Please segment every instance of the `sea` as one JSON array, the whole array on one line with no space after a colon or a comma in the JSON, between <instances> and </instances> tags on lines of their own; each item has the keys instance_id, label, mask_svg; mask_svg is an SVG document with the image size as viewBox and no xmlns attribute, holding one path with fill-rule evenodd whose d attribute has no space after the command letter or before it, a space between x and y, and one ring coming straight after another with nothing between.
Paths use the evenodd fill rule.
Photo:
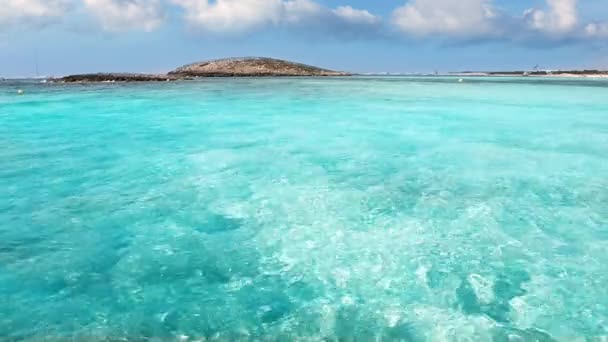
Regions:
<instances>
[{"instance_id":1,"label":"sea","mask_svg":"<svg viewBox=\"0 0 608 342\"><path fill-rule=\"evenodd\" d=\"M162 83L62 84L7 80L0 83L0 338L12 341L460 341L567 341L608 336L608 80L500 77L390 77L357 76L338 78L222 78Z\"/></svg>"}]
</instances>

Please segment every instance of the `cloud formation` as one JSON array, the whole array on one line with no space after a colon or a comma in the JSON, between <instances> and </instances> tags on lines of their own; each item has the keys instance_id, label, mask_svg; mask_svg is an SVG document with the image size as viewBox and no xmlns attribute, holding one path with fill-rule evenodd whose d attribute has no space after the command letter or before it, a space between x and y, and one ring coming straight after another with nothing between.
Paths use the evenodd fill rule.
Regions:
<instances>
[{"instance_id":1,"label":"cloud formation","mask_svg":"<svg viewBox=\"0 0 608 342\"><path fill-rule=\"evenodd\" d=\"M53 22L76 20L83 16L93 17L102 29L109 31L139 30L152 31L161 26L167 19L183 21L190 27L205 33L220 34L242 34L262 28L299 29L307 34L346 35L353 37L377 38L392 34L398 37L436 37L453 40L490 39L519 42L590 40L608 39L608 21L586 22L578 14L579 0L545 0L545 5L538 8L531 8L519 13L510 13L496 5L497 0L407 0L395 9L387 20L372 13L366 9L360 9L345 5L333 8L323 5L321 0L0 0L0 29L7 28L40 27ZM178 9L179 16L172 9Z\"/></svg>"},{"instance_id":2,"label":"cloud formation","mask_svg":"<svg viewBox=\"0 0 608 342\"><path fill-rule=\"evenodd\" d=\"M341 6L331 10L337 17L349 22L361 24L370 24L370 25L378 23L380 20L380 18L372 14L366 10L355 9L350 6Z\"/></svg>"},{"instance_id":3,"label":"cloud formation","mask_svg":"<svg viewBox=\"0 0 608 342\"><path fill-rule=\"evenodd\" d=\"M61 18L66 12L70 8L71 0L0 0L0 27L11 25L42 25Z\"/></svg>"},{"instance_id":4,"label":"cloud formation","mask_svg":"<svg viewBox=\"0 0 608 342\"><path fill-rule=\"evenodd\" d=\"M404 35L422 37L432 36L461 39L475 39L480 38L522 42L527 41L554 41L578 39L595 39L608 37L608 22L581 22L578 11L579 0L545 0L545 6L541 8L529 8L519 14L515 13L508 13L496 6L494 0L408 0L404 5L395 9L392 14L392 23L397 30Z\"/></svg>"},{"instance_id":5,"label":"cloud formation","mask_svg":"<svg viewBox=\"0 0 608 342\"><path fill-rule=\"evenodd\" d=\"M160 0L83 0L86 10L95 16L99 21L104 29L111 31L120 31L132 29L147 31L151 31L160 26L164 18Z\"/></svg>"},{"instance_id":6,"label":"cloud formation","mask_svg":"<svg viewBox=\"0 0 608 342\"><path fill-rule=\"evenodd\" d=\"M413 0L394 10L392 17L392 21L398 30L406 34L415 36L440 35L467 37L471 37L490 34L494 31L494 20L497 16L496 11L492 5L490 0L465 0L456 2L452 0Z\"/></svg>"},{"instance_id":7,"label":"cloud formation","mask_svg":"<svg viewBox=\"0 0 608 342\"><path fill-rule=\"evenodd\" d=\"M590 23L585 26L585 34L590 37L597 38L608 38L608 22L597 22L593 23Z\"/></svg>"},{"instance_id":8,"label":"cloud formation","mask_svg":"<svg viewBox=\"0 0 608 342\"><path fill-rule=\"evenodd\" d=\"M343 6L331 9L311 0L217 0L212 2L208 0L170 0L174 4L180 6L184 11L186 20L191 26L199 28L209 32L224 33L236 33L267 26L294 26L310 24L317 25L324 23L334 23L357 25L374 25L381 20L366 10L355 9L350 6Z\"/></svg>"},{"instance_id":9,"label":"cloud formation","mask_svg":"<svg viewBox=\"0 0 608 342\"><path fill-rule=\"evenodd\" d=\"M572 31L576 26L578 21L577 4L577 0L547 0L548 10L536 9L529 9L524 12L524 16L528 24L532 29L542 31L548 33L563 33Z\"/></svg>"}]
</instances>

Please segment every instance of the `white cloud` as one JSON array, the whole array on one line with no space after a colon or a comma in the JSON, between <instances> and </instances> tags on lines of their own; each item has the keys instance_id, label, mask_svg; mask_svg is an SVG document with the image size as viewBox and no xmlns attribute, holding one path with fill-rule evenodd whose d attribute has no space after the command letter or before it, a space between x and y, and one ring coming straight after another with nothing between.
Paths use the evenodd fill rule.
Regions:
<instances>
[{"instance_id":1,"label":"white cloud","mask_svg":"<svg viewBox=\"0 0 608 342\"><path fill-rule=\"evenodd\" d=\"M160 0L83 0L85 6L88 11L98 18L104 29L111 31L120 31L132 29L137 29L147 31L152 31L162 23L164 18L161 6Z\"/></svg>"},{"instance_id":2,"label":"white cloud","mask_svg":"<svg viewBox=\"0 0 608 342\"><path fill-rule=\"evenodd\" d=\"M193 26L201 28L206 31L223 33L240 32L266 26L295 25L304 25L308 23L321 24L324 20L326 26L329 21L337 22L341 24L347 23L356 24L369 24L378 22L379 18L364 10L355 9L349 6L338 7L332 10L311 0L217 0L213 2L206 0L171 0L171 2L183 8L186 20Z\"/></svg>"},{"instance_id":3,"label":"white cloud","mask_svg":"<svg viewBox=\"0 0 608 342\"><path fill-rule=\"evenodd\" d=\"M393 11L392 22L397 29L408 36L424 36L433 35L454 38L493 38L514 41L536 41L546 39L557 41L566 38L574 39L608 37L608 23L604 22L588 23L580 23L578 11L578 0L545 0L546 5L542 8L529 8L520 15L507 12L494 5L497 0L409 0L406 4Z\"/></svg>"},{"instance_id":4,"label":"white cloud","mask_svg":"<svg viewBox=\"0 0 608 342\"><path fill-rule=\"evenodd\" d=\"M535 30L556 34L569 32L576 28L578 21L577 4L577 0L547 0L548 10L534 9L528 9L524 14L525 19L530 27Z\"/></svg>"},{"instance_id":5,"label":"white cloud","mask_svg":"<svg viewBox=\"0 0 608 342\"><path fill-rule=\"evenodd\" d=\"M595 37L600 38L608 38L608 22L600 22L596 23L590 23L585 26L585 33L588 37L595 38Z\"/></svg>"},{"instance_id":6,"label":"white cloud","mask_svg":"<svg viewBox=\"0 0 608 342\"><path fill-rule=\"evenodd\" d=\"M212 2L205 0L172 0L173 3L182 7L185 11L186 20L192 25L201 27L208 31L221 32L237 32L252 28L269 24L276 23L280 20L283 8L283 4L281 0L219 0Z\"/></svg>"},{"instance_id":7,"label":"white cloud","mask_svg":"<svg viewBox=\"0 0 608 342\"><path fill-rule=\"evenodd\" d=\"M55 19L60 19L69 8L71 4L71 0L0 0L0 26L22 23L43 24Z\"/></svg>"},{"instance_id":8,"label":"white cloud","mask_svg":"<svg viewBox=\"0 0 608 342\"><path fill-rule=\"evenodd\" d=\"M438 34L453 36L464 36L468 37L486 35L494 31L493 22L497 15L495 10L490 0L462 0L458 1L450 0L413 0L394 10L392 17L392 21L398 30L410 35L419 36Z\"/></svg>"},{"instance_id":9,"label":"white cloud","mask_svg":"<svg viewBox=\"0 0 608 342\"><path fill-rule=\"evenodd\" d=\"M315 2L310 0L293 0L289 1L282 2L284 10L284 16L283 21L290 24L295 24L304 23L315 18L321 17L326 8Z\"/></svg>"},{"instance_id":10,"label":"white cloud","mask_svg":"<svg viewBox=\"0 0 608 342\"><path fill-rule=\"evenodd\" d=\"M347 21L355 23L361 23L374 24L380 21L380 18L372 14L366 10L355 9L350 6L341 6L331 11L335 14L335 15Z\"/></svg>"}]
</instances>

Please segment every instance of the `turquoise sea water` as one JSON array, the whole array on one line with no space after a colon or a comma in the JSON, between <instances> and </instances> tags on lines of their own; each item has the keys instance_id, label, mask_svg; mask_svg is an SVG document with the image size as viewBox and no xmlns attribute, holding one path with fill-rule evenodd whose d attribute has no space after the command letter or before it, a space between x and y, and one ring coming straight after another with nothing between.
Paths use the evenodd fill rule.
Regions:
<instances>
[{"instance_id":1,"label":"turquoise sea water","mask_svg":"<svg viewBox=\"0 0 608 342\"><path fill-rule=\"evenodd\" d=\"M461 85L453 78L350 78L217 79L165 84L62 85L0 82L0 336L19 339L64 338L195 340L199 339L333 340L337 339L431 341L454 340L539 341L608 335L608 81L507 78L467 79ZM25 88L26 96L16 96L16 88Z\"/></svg>"}]
</instances>

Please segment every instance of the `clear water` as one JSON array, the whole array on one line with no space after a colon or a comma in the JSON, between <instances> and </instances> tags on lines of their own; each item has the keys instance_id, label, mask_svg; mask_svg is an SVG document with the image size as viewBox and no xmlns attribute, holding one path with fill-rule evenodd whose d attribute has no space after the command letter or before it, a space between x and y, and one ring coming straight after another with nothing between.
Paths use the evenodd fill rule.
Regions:
<instances>
[{"instance_id":1,"label":"clear water","mask_svg":"<svg viewBox=\"0 0 608 342\"><path fill-rule=\"evenodd\" d=\"M0 82L0 336L28 339L52 338L205 339L398 339L416 341L457 340L547 340L608 334L608 82L583 80L468 79L461 85L453 78L366 78L338 79L221 79L165 84L60 85ZM26 96L16 96L16 88L25 88Z\"/></svg>"}]
</instances>

